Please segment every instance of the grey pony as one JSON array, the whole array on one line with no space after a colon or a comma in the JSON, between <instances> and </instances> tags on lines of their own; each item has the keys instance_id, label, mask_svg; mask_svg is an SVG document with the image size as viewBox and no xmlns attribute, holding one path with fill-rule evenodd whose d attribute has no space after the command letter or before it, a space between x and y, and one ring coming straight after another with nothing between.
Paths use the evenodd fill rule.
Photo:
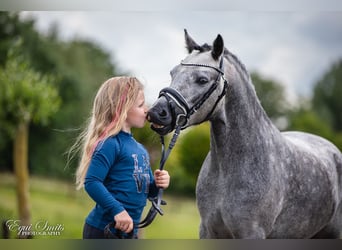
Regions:
<instances>
[{"instance_id":1,"label":"grey pony","mask_svg":"<svg viewBox=\"0 0 342 250\"><path fill-rule=\"evenodd\" d=\"M185 31L185 39L189 55L178 65L171 70L172 81L170 87L182 96L189 106L194 105L218 78L218 71L212 68L219 68L220 58L223 58L223 74L215 91L207 97L203 105L184 122L182 129L210 120L210 150L202 166L197 180L196 199L201 219L199 237L204 238L249 238L254 239L277 238L341 238L342 222L342 154L332 143L318 136L302 132L280 132L272 123L260 104L250 77L245 67L236 56L225 48L222 37L218 35L211 46L206 44L199 46ZM175 116L185 111L162 94L148 112L148 118L151 123L151 128L162 135L171 132L175 126ZM223 79L227 79L228 89L222 99L217 101L224 88Z\"/></svg>"}]
</instances>

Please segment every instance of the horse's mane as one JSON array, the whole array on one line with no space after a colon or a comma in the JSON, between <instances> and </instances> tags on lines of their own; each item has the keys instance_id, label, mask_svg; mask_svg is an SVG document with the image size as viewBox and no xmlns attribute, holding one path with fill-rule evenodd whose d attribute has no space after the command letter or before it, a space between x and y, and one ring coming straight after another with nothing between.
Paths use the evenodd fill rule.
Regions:
<instances>
[{"instance_id":1,"label":"horse's mane","mask_svg":"<svg viewBox=\"0 0 342 250\"><path fill-rule=\"evenodd\" d=\"M212 48L212 46L211 46L206 43L201 46L196 46L195 45L194 50L198 50L202 53L203 52L210 51Z\"/></svg>"}]
</instances>

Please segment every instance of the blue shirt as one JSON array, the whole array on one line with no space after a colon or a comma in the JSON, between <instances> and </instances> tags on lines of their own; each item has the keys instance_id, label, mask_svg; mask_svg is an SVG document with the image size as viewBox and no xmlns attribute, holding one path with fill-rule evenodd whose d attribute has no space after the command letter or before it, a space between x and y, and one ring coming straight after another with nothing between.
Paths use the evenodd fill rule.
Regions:
<instances>
[{"instance_id":1,"label":"blue shirt","mask_svg":"<svg viewBox=\"0 0 342 250\"><path fill-rule=\"evenodd\" d=\"M107 224L113 221L116 214L126 210L133 220L136 226L140 221L143 210L148 196L152 197L157 195L157 191L149 161L149 156L145 148L133 138L131 134L121 131L117 135L110 137L99 143L94 152L85 179L85 190L96 203L95 207L86 218L86 223L98 229L103 230Z\"/></svg>"}]
</instances>

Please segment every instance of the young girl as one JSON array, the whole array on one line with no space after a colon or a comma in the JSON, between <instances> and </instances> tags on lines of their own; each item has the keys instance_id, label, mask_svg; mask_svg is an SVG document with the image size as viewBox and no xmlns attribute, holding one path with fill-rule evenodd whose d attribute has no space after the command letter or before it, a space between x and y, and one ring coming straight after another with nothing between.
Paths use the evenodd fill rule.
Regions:
<instances>
[{"instance_id":1,"label":"young girl","mask_svg":"<svg viewBox=\"0 0 342 250\"><path fill-rule=\"evenodd\" d=\"M131 128L142 128L146 120L147 107L145 101L142 84L135 77L113 77L105 82L98 91L94 101L91 119L87 128L81 136L83 144L80 164L76 173L76 184L79 189L83 187L96 204L86 219L83 231L83 238L104 238L104 227L115 219L115 228L126 233L133 231L136 237L138 229L134 225L139 223L147 197L157 196L157 187L168 188L170 178L168 172L157 170L152 174L148 154L144 147L134 139L131 133Z\"/></svg>"}]
</instances>

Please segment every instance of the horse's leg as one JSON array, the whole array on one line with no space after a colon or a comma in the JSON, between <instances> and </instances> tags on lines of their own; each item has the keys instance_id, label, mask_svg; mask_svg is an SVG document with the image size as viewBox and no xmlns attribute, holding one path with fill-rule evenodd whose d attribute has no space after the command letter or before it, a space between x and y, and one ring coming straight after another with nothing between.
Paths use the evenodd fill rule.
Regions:
<instances>
[{"instance_id":1,"label":"horse's leg","mask_svg":"<svg viewBox=\"0 0 342 250\"><path fill-rule=\"evenodd\" d=\"M266 237L265 230L262 228L258 226L254 225L255 226L249 225L247 226L242 228L240 227L238 231L237 229L234 233L234 238L241 239L266 239Z\"/></svg>"},{"instance_id":2,"label":"horse's leg","mask_svg":"<svg viewBox=\"0 0 342 250\"><path fill-rule=\"evenodd\" d=\"M200 239L207 239L211 238L209 233L207 227L202 224L204 223L201 223L200 226L199 235Z\"/></svg>"},{"instance_id":3,"label":"horse's leg","mask_svg":"<svg viewBox=\"0 0 342 250\"><path fill-rule=\"evenodd\" d=\"M341 229L336 227L337 226L331 225L329 225L325 227L311 238L316 239L339 239L341 236Z\"/></svg>"},{"instance_id":4,"label":"horse's leg","mask_svg":"<svg viewBox=\"0 0 342 250\"><path fill-rule=\"evenodd\" d=\"M203 239L265 239L266 237L265 230L260 227L254 227L249 224L244 227L240 224L235 227L231 228L229 224L225 224L221 217L211 217L209 225L204 225L204 223L201 223L200 228L200 238Z\"/></svg>"},{"instance_id":5,"label":"horse's leg","mask_svg":"<svg viewBox=\"0 0 342 250\"><path fill-rule=\"evenodd\" d=\"M224 223L221 213L219 209L211 209L206 215L206 217L202 217L201 219L200 230L200 238L203 239L232 239L233 237L230 230Z\"/></svg>"},{"instance_id":6,"label":"horse's leg","mask_svg":"<svg viewBox=\"0 0 342 250\"><path fill-rule=\"evenodd\" d=\"M223 229L222 225L218 225L216 229L214 228L209 229L209 228L203 225L203 223L201 223L200 228L200 239L231 239L233 238L231 234L232 233L227 233L227 231Z\"/></svg>"},{"instance_id":7,"label":"horse's leg","mask_svg":"<svg viewBox=\"0 0 342 250\"><path fill-rule=\"evenodd\" d=\"M312 238L321 239L340 239L342 236L342 203L340 203L339 208L336 213L335 216L331 222L321 230L312 237Z\"/></svg>"}]
</instances>

